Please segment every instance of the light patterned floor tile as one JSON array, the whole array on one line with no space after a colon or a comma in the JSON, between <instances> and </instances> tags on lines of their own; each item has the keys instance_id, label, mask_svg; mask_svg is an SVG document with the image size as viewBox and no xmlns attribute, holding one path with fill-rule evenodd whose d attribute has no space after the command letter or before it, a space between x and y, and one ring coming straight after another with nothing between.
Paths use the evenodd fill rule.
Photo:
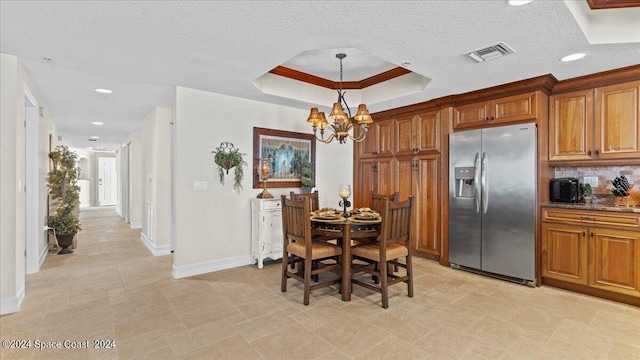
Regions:
<instances>
[{"instance_id":1,"label":"light patterned floor tile","mask_svg":"<svg viewBox=\"0 0 640 360\"><path fill-rule=\"evenodd\" d=\"M382 310L380 294L355 286L351 302L342 302L335 286L312 291L309 306L302 305L302 285L289 279L287 293L280 292L280 262L268 261L262 270L252 265L176 280L172 278L172 255L153 257L140 240L140 230L133 230L110 208L81 210L83 227L75 253L68 255L49 254L40 272L27 276L25 298L20 312L0 317L0 339L81 340L105 339L115 341L115 349L71 349L36 351L32 349L0 349L0 359L230 359L445 359L601 359L622 360L640 358L640 308L546 286L531 288L444 267L433 261L414 257L415 297L407 297L406 286L397 285L390 288L390 307Z\"/></svg>"}]
</instances>

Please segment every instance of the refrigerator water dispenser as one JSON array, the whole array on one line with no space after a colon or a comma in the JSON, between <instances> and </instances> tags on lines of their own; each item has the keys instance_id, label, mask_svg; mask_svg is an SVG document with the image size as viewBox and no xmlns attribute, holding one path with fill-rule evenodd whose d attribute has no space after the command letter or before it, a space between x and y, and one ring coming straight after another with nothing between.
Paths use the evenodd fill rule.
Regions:
<instances>
[{"instance_id":1,"label":"refrigerator water dispenser","mask_svg":"<svg viewBox=\"0 0 640 360\"><path fill-rule=\"evenodd\" d=\"M455 177L455 196L465 198L474 198L474 167L455 167L454 175Z\"/></svg>"}]
</instances>

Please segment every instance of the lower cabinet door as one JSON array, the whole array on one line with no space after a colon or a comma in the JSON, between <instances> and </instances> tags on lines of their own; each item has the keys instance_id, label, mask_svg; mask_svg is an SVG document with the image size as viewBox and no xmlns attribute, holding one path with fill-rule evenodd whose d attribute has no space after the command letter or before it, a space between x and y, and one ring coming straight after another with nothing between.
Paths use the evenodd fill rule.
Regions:
<instances>
[{"instance_id":1,"label":"lower cabinet door","mask_svg":"<svg viewBox=\"0 0 640 360\"><path fill-rule=\"evenodd\" d=\"M541 258L542 276L574 283L586 285L588 280L587 271L587 228L579 226L552 224L542 224L542 254Z\"/></svg>"},{"instance_id":2,"label":"lower cabinet door","mask_svg":"<svg viewBox=\"0 0 640 360\"><path fill-rule=\"evenodd\" d=\"M590 286L625 294L636 296L640 295L640 281L638 277L640 273L640 233L636 232L617 230L593 228L590 233L591 238L590 258L591 256L589 283Z\"/></svg>"}]
</instances>

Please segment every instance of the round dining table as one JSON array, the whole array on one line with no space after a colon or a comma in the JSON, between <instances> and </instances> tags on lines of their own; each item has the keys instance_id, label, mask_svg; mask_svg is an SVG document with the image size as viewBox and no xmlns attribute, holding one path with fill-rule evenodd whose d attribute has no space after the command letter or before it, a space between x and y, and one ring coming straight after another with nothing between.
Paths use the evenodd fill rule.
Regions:
<instances>
[{"instance_id":1,"label":"round dining table","mask_svg":"<svg viewBox=\"0 0 640 360\"><path fill-rule=\"evenodd\" d=\"M340 216L334 219L325 219L311 216L311 225L312 235L316 235L328 238L333 238L337 239L342 248L341 271L341 285L342 301L351 301L351 262L352 264L351 249L354 241L358 239L370 238L376 238L380 233L381 218L370 220L360 220L353 217L348 217Z\"/></svg>"}]
</instances>

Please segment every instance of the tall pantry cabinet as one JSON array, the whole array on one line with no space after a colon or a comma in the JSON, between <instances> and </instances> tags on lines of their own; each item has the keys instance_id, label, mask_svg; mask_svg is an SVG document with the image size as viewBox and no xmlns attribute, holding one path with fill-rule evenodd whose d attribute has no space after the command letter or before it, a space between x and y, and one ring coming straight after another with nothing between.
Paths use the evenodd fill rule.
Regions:
<instances>
[{"instance_id":1,"label":"tall pantry cabinet","mask_svg":"<svg viewBox=\"0 0 640 360\"><path fill-rule=\"evenodd\" d=\"M435 110L399 116L379 117L372 125L364 142L355 144L354 198L356 207L369 207L371 192L390 195L398 191L402 200L410 196L414 198L414 209L412 221L412 246L417 253L437 259L441 255L440 224L440 203L437 199L441 191L439 183L441 161L440 152L442 119L441 110Z\"/></svg>"}]
</instances>

